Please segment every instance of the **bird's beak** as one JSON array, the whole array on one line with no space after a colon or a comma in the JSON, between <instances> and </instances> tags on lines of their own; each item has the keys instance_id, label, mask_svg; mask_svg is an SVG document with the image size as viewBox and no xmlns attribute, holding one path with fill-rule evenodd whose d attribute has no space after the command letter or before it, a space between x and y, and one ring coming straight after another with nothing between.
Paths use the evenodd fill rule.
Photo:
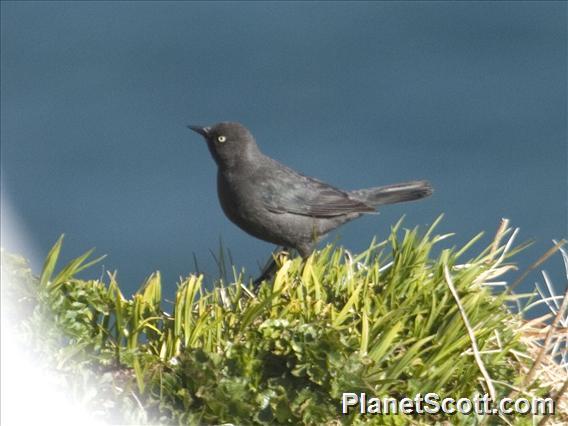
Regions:
<instances>
[{"instance_id":1,"label":"bird's beak","mask_svg":"<svg viewBox=\"0 0 568 426\"><path fill-rule=\"evenodd\" d=\"M197 126L191 125L186 126L190 129L206 138L208 137L210 129L210 127Z\"/></svg>"}]
</instances>

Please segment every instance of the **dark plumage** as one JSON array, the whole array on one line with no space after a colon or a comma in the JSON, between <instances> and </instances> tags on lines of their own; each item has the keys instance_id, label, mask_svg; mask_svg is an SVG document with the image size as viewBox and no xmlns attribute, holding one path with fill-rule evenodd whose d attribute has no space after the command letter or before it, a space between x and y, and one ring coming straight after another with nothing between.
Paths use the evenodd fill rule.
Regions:
<instances>
[{"instance_id":1,"label":"dark plumage","mask_svg":"<svg viewBox=\"0 0 568 426\"><path fill-rule=\"evenodd\" d=\"M218 167L217 182L218 195L222 208L229 219L246 232L260 239L289 248L294 248L305 258L312 252L318 239L337 227L366 213L375 212L377 206L420 199L431 195L433 189L427 181L415 181L352 191L344 191L313 178L301 174L261 153L252 134L239 123L222 122L209 127L188 126L203 136Z\"/></svg>"}]
</instances>

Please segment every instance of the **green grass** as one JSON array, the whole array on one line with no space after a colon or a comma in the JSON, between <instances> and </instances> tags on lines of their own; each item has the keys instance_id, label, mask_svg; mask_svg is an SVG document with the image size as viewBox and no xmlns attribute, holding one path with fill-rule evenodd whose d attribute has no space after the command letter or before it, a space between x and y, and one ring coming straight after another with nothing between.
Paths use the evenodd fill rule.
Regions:
<instances>
[{"instance_id":1,"label":"green grass","mask_svg":"<svg viewBox=\"0 0 568 426\"><path fill-rule=\"evenodd\" d=\"M191 275L178 283L174 302L164 302L160 272L154 273L130 299L123 295L113 273L104 280L79 280L76 274L96 262L88 252L57 270L57 261L62 245L61 237L49 253L40 277L35 277L23 259L3 253L5 296L15 304L19 319L18 329L27 346L69 381L70 393L99 417L119 423L148 424L372 424L428 424L449 421L453 424L533 424L540 416L477 417L473 415L418 415L360 416L355 410L345 417L339 413L342 392L365 392L371 396L411 397L433 391L442 396L472 397L494 387L497 398L508 396L517 387L528 395L547 396L553 389L538 382L522 383L534 357L523 338L521 317L506 306L524 296L496 294L488 283L514 268L508 261L520 248L500 241L512 232L503 228L492 244L476 256L469 253L480 234L463 248L446 248L436 257L431 254L433 246L447 241L447 236L434 235L434 225L424 233L402 228L399 221L386 241L375 243L358 255L330 245L312 255L307 261L282 255L277 258L279 269L273 281L263 283L255 295L238 275L231 284L220 281L212 291L204 290L202 275ZM464 320L443 272L447 267L479 349L479 356L491 383L481 373Z\"/></svg>"}]
</instances>

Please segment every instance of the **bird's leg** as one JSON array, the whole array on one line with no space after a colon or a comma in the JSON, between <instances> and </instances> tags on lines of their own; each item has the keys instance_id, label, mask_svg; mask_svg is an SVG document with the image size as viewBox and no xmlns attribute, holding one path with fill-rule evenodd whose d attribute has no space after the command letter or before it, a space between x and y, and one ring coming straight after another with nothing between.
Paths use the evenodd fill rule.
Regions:
<instances>
[{"instance_id":1,"label":"bird's leg","mask_svg":"<svg viewBox=\"0 0 568 426\"><path fill-rule=\"evenodd\" d=\"M292 251L288 248L283 246L278 246L271 254L271 255L262 269L260 276L253 281L253 287L256 291L261 283L266 280L266 281L271 280L274 276L278 268L278 265L275 259L276 259L279 253ZM302 258L304 263L314 250L314 242L309 244L301 245L295 250Z\"/></svg>"},{"instance_id":2,"label":"bird's leg","mask_svg":"<svg viewBox=\"0 0 568 426\"><path fill-rule=\"evenodd\" d=\"M284 247L279 245L271 254L271 255L262 269L260 276L253 281L253 285L256 290L263 281L272 279L274 276L278 268L278 266L275 260L276 256L283 251L288 250Z\"/></svg>"}]
</instances>

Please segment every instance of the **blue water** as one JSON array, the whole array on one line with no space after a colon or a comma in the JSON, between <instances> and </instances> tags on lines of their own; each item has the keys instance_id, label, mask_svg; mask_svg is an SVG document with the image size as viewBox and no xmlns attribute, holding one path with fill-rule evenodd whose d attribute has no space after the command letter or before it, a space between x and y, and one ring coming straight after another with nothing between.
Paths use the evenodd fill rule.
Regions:
<instances>
[{"instance_id":1,"label":"blue water","mask_svg":"<svg viewBox=\"0 0 568 426\"><path fill-rule=\"evenodd\" d=\"M348 224L330 238L356 252L367 247L373 235L384 239L393 223L404 213L406 226L430 224L442 211L446 214L439 232L458 232L446 245L461 245L482 229L492 234L504 216L521 228L519 240L535 239L535 244L517 258L522 269L545 252L555 238L567 237L567 4L562 2L452 3L303 3L1 2L1 146L3 235L8 201L37 248L37 255L26 253L39 271L42 257L61 233L67 234L62 258L69 259L92 247L107 255L103 268L115 270L126 293L134 291L151 272L160 268L171 296L177 279L194 271L193 255L211 277L218 273L210 251L216 252L221 237L236 263L254 273L273 247L247 235L226 220L217 202L214 164L201 138L187 130L185 124L237 120L250 128L264 152L307 174L349 189L415 179L429 179L437 192L424 202L386 207L382 212ZM562 264L558 255L544 266L562 289ZM5 238L2 244L12 251L26 251L19 240ZM540 277L534 273L526 283L527 290ZM103 269L97 267L89 275L97 278Z\"/></svg>"}]
</instances>

